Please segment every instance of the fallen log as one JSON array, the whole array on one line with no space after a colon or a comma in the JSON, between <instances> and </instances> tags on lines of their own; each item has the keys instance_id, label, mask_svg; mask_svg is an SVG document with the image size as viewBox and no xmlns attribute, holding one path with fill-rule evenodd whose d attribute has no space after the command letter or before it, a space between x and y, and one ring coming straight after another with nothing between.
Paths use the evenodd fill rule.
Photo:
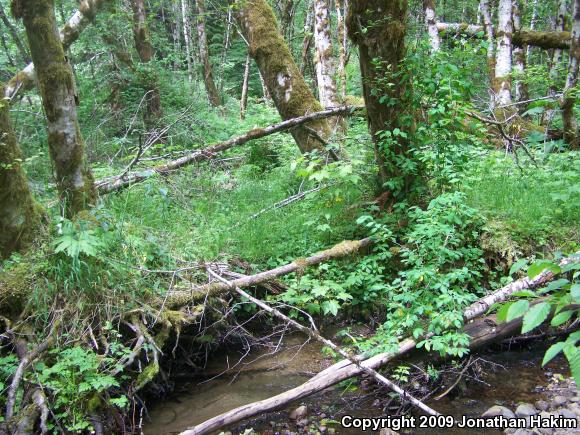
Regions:
<instances>
[{"instance_id":1,"label":"fallen log","mask_svg":"<svg viewBox=\"0 0 580 435\"><path fill-rule=\"evenodd\" d=\"M60 30L60 39L65 51L77 40L80 34L92 21L102 5L109 0L82 0L77 11L73 14L64 26ZM27 66L8 81L4 90L4 99L12 100L23 91L33 89L36 84L36 75L33 63L31 61Z\"/></svg>"},{"instance_id":2,"label":"fallen log","mask_svg":"<svg viewBox=\"0 0 580 435\"><path fill-rule=\"evenodd\" d=\"M201 424L209 431L233 424L245 419L283 407L295 401L319 392L340 382L363 373L361 369L348 360L342 360L321 372L306 382L295 388L264 400L244 405L212 418ZM509 284L474 303L464 311L465 329L469 328L469 322L485 313L493 304L506 300L510 295L525 289L533 289L541 286L555 277L551 271L546 270L532 279L524 278ZM363 366L375 369L404 354L415 348L417 343L413 338L408 338L399 343L399 350L395 353L382 353L369 358L364 355L358 356ZM502 331L517 330L517 324L511 323L502 325L491 324L492 328L501 328ZM562 266L578 260L578 254L561 260L558 265ZM199 432L185 431L180 435L199 435L206 432ZM484 338L479 338L477 342L482 343ZM480 336L486 336L483 332Z\"/></svg>"},{"instance_id":3,"label":"fallen log","mask_svg":"<svg viewBox=\"0 0 580 435\"><path fill-rule=\"evenodd\" d=\"M158 166L145 170L132 172L125 174L121 177L112 177L96 181L95 186L100 194L104 194L123 189L133 184L147 179L156 174L166 174L172 171L193 163L204 161L213 158L215 154L246 143L246 142L291 129L295 127L314 120L340 115L344 116L355 112L364 108L359 106L342 106L324 110L288 120L262 128L257 128L250 131L245 134L191 153L179 158Z\"/></svg>"},{"instance_id":4,"label":"fallen log","mask_svg":"<svg viewBox=\"0 0 580 435\"><path fill-rule=\"evenodd\" d=\"M513 32L512 37L512 43L516 46L520 47L527 46L533 46L545 49L569 49L571 42L571 33L566 31L536 31L523 29ZM485 38L484 26L465 23L448 23L440 22L435 25L442 35L457 34L461 34L476 38Z\"/></svg>"},{"instance_id":5,"label":"fallen log","mask_svg":"<svg viewBox=\"0 0 580 435\"><path fill-rule=\"evenodd\" d=\"M177 308L192 302L203 300L207 297L217 296L217 295L231 291L232 285L241 288L260 284L271 280L277 277L291 273L329 260L343 257L357 252L373 243L373 241L370 237L359 240L351 241L344 241L326 250L317 253L309 257L295 260L285 265L266 271L236 279L231 281L231 285L220 282L216 282L200 286L194 287L188 290L178 291L173 292L168 295L167 303L168 307Z\"/></svg>"}]
</instances>

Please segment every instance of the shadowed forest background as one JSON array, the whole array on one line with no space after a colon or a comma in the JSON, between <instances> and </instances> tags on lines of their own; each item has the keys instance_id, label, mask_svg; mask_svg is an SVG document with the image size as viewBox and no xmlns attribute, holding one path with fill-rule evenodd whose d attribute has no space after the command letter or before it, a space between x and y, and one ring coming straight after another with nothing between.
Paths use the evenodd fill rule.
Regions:
<instances>
[{"instance_id":1,"label":"shadowed forest background","mask_svg":"<svg viewBox=\"0 0 580 435\"><path fill-rule=\"evenodd\" d=\"M570 378L580 382L578 311L580 296L578 219L580 215L579 120L580 0L216 0L0 0L0 413L1 433L142 433L149 405L164 400L183 379L212 378L205 365L211 356L278 348L285 334L296 330L322 345L327 368L297 387L261 402L249 403L184 430L188 434L212 433L269 412L359 375L380 391L377 408L394 415L381 400L396 401L396 412L436 413L437 404L421 398L453 391L455 377L477 370L471 355L501 340L542 343L543 367L556 357L567 360ZM425 370L407 365L401 357L416 348Z\"/></svg>"}]
</instances>

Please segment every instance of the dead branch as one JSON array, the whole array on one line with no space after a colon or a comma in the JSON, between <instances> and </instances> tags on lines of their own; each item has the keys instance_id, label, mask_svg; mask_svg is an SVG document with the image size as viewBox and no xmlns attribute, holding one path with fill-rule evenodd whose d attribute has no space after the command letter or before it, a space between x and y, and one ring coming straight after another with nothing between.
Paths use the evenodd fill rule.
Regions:
<instances>
[{"instance_id":1,"label":"dead branch","mask_svg":"<svg viewBox=\"0 0 580 435\"><path fill-rule=\"evenodd\" d=\"M280 408L292 402L319 392L340 382L363 373L359 366L354 364L349 360L342 360L321 372L300 386L264 400L241 406L204 422L202 427L210 427L217 428L230 425L253 416ZM493 315L478 323L475 329L473 319L483 314L494 304L505 300L515 292L525 289L534 289L553 279L555 274L547 270L532 279L524 278L516 281L479 300L467 308L464 312L464 318L466 323L465 330L470 331L478 330L477 334L473 333L471 343L475 345L481 345L489 342L491 338L495 339L502 338L518 329L521 324L521 318L508 323L497 324ZM416 347L416 341L410 337L399 343L399 350L395 353L382 353L369 358L364 355L356 357L362 366L375 369L400 356L410 351ZM558 265L562 266L578 260L579 253L560 261ZM185 431L181 435L197 433Z\"/></svg>"},{"instance_id":2,"label":"dead branch","mask_svg":"<svg viewBox=\"0 0 580 435\"><path fill-rule=\"evenodd\" d=\"M262 128L257 128L250 131L243 135L235 137L223 142L195 151L184 156L166 163L146 170L124 174L123 177L111 177L96 181L95 186L100 194L104 194L123 189L133 184L147 179L156 174L166 175L172 171L191 164L211 159L218 153L243 144L249 141L261 138L276 133L281 132L314 120L321 119L338 115L349 115L361 110L363 107L355 106L341 106L287 120Z\"/></svg>"},{"instance_id":3,"label":"dead branch","mask_svg":"<svg viewBox=\"0 0 580 435\"><path fill-rule=\"evenodd\" d=\"M266 271L231 281L232 285L241 288L260 284L280 276L284 275L333 259L344 257L348 255L353 254L372 244L373 240L370 237L355 241L344 241L326 250L322 251L307 258L295 260L285 265ZM176 291L169 294L167 305L173 308L177 308L189 303L230 291L232 286L219 282L216 282L192 288L190 290Z\"/></svg>"}]
</instances>

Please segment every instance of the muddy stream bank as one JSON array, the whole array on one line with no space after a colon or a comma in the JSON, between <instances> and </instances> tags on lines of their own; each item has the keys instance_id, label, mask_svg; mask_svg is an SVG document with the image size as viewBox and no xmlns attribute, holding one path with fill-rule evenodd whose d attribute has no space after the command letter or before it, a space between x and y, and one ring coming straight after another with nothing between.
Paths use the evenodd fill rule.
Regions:
<instances>
[{"instance_id":1,"label":"muddy stream bank","mask_svg":"<svg viewBox=\"0 0 580 435\"><path fill-rule=\"evenodd\" d=\"M305 343L303 337L295 334L286 337L280 351L274 354L266 351L251 352L236 366L241 354L231 351L214 354L204 370L210 377L191 379L180 379L174 393L167 397L149 403L148 410L149 418L145 420L143 430L146 435L159 435L179 433L185 429L238 406L267 398L297 386L333 363L322 355L320 343L312 341ZM465 376L451 393L439 400L427 399L426 403L442 413L459 419L463 416L478 417L493 405L502 405L514 410L520 402L534 403L545 398L547 385L570 374L564 358L555 358L546 368L541 368L541 361L548 343L537 342L519 349L497 349L480 352L475 355L485 361L476 380ZM345 414L361 417L384 416L390 414L376 398L390 394L385 389L373 395L368 388L354 390L343 383L276 412L266 414L226 429L233 434L243 433L245 428L252 428L259 434L310 433L304 429L312 424L319 428L322 419L338 421ZM458 428L448 430L416 429L400 432L414 434L453 433L501 433L495 430L468 431ZM363 433L360 429L346 429L335 423L325 422L322 432L351 435ZM299 425L289 415L301 405L306 405L308 414L298 418ZM431 396L436 396L446 388L442 388ZM400 364L411 364L406 360Z\"/></svg>"}]
</instances>

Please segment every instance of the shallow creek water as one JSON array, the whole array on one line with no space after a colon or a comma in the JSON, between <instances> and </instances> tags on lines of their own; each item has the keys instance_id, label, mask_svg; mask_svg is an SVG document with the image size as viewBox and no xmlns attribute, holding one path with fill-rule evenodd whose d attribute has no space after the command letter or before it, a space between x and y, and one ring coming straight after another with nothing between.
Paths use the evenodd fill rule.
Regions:
<instances>
[{"instance_id":1,"label":"shallow creek water","mask_svg":"<svg viewBox=\"0 0 580 435\"><path fill-rule=\"evenodd\" d=\"M312 341L305 344L300 336L295 335L285 338L283 350L273 355L263 352L250 353L241 363L224 375L205 381L198 379L188 380L178 386L174 394L156 403L149 403L149 420L144 426L144 434L149 435L161 435L177 433L235 407L267 398L292 388L304 382L315 373L327 367L332 362L322 357L320 344ZM503 366L487 372L481 378L490 386L477 382L469 382L467 388L438 400L426 402L442 413L459 418L463 415L477 417L490 407L497 404L513 407L519 402L533 402L542 398L541 387L547 384L552 373L567 373L566 363L561 359L554 359L546 369L539 367L545 349L540 343L531 349L481 353L481 357L488 361ZM311 414L324 412L327 416L339 420L341 415L346 414L363 417L384 415L383 411L373 406L373 398L366 400L359 398L360 393L345 393L343 388L337 387L306 399L302 402L308 406ZM285 409L261 416L228 429L236 435L245 427L252 427L260 434L273 434L272 424L276 422L288 422L290 431L297 429L288 418L289 412L301 404L295 403ZM219 374L236 363L239 359L231 353L215 356L206 367L206 373ZM424 434L443 433L463 434L465 429L446 430L414 430L400 433ZM345 429L333 424L337 434L361 434L361 429ZM478 433L500 433L487 430Z\"/></svg>"}]
</instances>

